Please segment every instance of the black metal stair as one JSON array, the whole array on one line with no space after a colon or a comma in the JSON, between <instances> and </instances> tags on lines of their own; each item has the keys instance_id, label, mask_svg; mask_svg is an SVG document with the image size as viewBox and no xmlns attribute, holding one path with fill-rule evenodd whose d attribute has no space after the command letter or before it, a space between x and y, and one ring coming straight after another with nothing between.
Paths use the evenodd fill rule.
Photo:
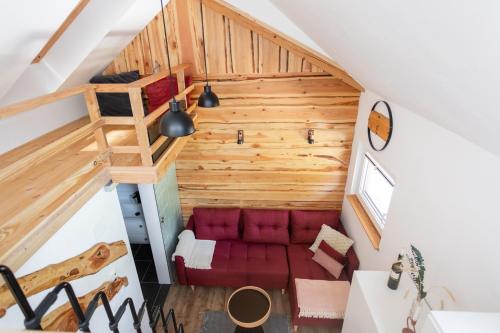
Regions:
<instances>
[{"instance_id":1,"label":"black metal stair","mask_svg":"<svg viewBox=\"0 0 500 333\"><path fill-rule=\"evenodd\" d=\"M77 317L80 331L85 332L90 332L89 325L92 317L101 301L109 321L109 329L114 333L119 333L118 326L121 318L129 307L133 320L133 326L136 332L141 333L141 323L147 308L147 301L144 301L137 312L132 299L130 298L125 299L114 315L105 292L98 292L93 298L84 312L81 307L70 283L63 282L54 287L52 291L49 292L35 309L32 308L13 273L6 265L0 265L0 272L17 304L20 308L25 318L24 323L25 328L29 330L42 330L41 325L42 318L56 301L60 292L64 290L68 298L72 308ZM170 309L166 317L161 304L151 309L149 326L156 332L156 328L161 318L161 328L164 333L168 333L168 326L171 320L172 322L174 333L184 333L184 329L182 324L178 325L175 316L174 310Z\"/></svg>"}]
</instances>

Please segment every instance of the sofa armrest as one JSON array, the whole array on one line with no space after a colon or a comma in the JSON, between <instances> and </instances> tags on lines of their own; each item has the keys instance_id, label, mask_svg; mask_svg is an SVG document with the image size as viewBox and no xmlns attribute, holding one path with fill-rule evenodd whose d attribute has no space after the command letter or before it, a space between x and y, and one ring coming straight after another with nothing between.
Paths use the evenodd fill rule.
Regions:
<instances>
[{"instance_id":1,"label":"sofa armrest","mask_svg":"<svg viewBox=\"0 0 500 333\"><path fill-rule=\"evenodd\" d=\"M194 232L195 232L194 227L194 215L191 215L186 226L186 229L191 230Z\"/></svg>"},{"instance_id":2,"label":"sofa armrest","mask_svg":"<svg viewBox=\"0 0 500 333\"><path fill-rule=\"evenodd\" d=\"M352 281L354 271L359 269L360 262L354 250L353 246L351 246L347 252L346 254L347 262L345 266L346 271L349 281L353 282ZM337 230L340 232L349 237L341 222Z\"/></svg>"},{"instance_id":3,"label":"sofa armrest","mask_svg":"<svg viewBox=\"0 0 500 333\"><path fill-rule=\"evenodd\" d=\"M186 285L188 284L186 268L185 267L184 259L183 258L179 256L175 256L175 264L177 276L178 283L181 285Z\"/></svg>"},{"instance_id":4,"label":"sofa armrest","mask_svg":"<svg viewBox=\"0 0 500 333\"><path fill-rule=\"evenodd\" d=\"M182 285L186 285L188 284L187 273L185 265L184 258L183 258L179 256L175 256L175 266L177 275L178 283ZM194 215L191 215L185 228L187 230L192 230L194 233Z\"/></svg>"},{"instance_id":5,"label":"sofa armrest","mask_svg":"<svg viewBox=\"0 0 500 333\"><path fill-rule=\"evenodd\" d=\"M353 282L352 281L354 271L359 269L359 260L352 246L351 247L346 254L347 259L346 268L345 266L346 271L349 281Z\"/></svg>"}]
</instances>

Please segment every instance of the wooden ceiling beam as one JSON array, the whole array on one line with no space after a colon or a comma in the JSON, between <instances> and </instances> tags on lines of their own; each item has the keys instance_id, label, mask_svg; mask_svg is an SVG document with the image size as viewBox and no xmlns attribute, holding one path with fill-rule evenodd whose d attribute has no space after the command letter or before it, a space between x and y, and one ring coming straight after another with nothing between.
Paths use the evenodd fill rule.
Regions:
<instances>
[{"instance_id":1,"label":"wooden ceiling beam","mask_svg":"<svg viewBox=\"0 0 500 333\"><path fill-rule=\"evenodd\" d=\"M262 22L258 21L222 0L203 0L205 6L235 21L276 44L303 57L312 64L333 75L347 84L360 91L364 91L364 88L347 73L336 65L333 61L324 56L299 42L285 35Z\"/></svg>"},{"instance_id":2,"label":"wooden ceiling beam","mask_svg":"<svg viewBox=\"0 0 500 333\"><path fill-rule=\"evenodd\" d=\"M198 69L193 67L197 66L196 65L193 46L195 42L193 40L193 36L190 25L190 21L185 18L190 17L188 5L188 1L184 0L176 0L172 1L174 9L173 13L175 17L174 21L176 25L176 30L178 34L177 38L184 43L178 43L179 49L180 63L187 64L194 64L192 69L194 73L199 73Z\"/></svg>"},{"instance_id":3,"label":"wooden ceiling beam","mask_svg":"<svg viewBox=\"0 0 500 333\"><path fill-rule=\"evenodd\" d=\"M66 30L78 16L88 4L91 0L80 0L79 2L56 31L50 38L41 50L33 60L31 64L35 64L40 62L59 39Z\"/></svg>"}]
</instances>

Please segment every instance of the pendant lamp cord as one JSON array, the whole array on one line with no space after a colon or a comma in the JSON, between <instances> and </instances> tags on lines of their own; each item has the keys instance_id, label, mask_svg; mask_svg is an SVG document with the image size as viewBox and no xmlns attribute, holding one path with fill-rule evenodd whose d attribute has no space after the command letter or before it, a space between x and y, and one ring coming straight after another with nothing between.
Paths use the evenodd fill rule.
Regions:
<instances>
[{"instance_id":1,"label":"pendant lamp cord","mask_svg":"<svg viewBox=\"0 0 500 333\"><path fill-rule=\"evenodd\" d=\"M165 16L164 11L163 0L160 0L161 4L162 21L163 21L164 38L167 56L167 60L169 71L169 76L171 79L172 75L171 64L170 59L168 43L167 31L166 27ZM175 93L173 89L173 85L169 82L168 84L169 84L173 100L174 102L175 100Z\"/></svg>"},{"instance_id":2,"label":"pendant lamp cord","mask_svg":"<svg viewBox=\"0 0 500 333\"><path fill-rule=\"evenodd\" d=\"M201 20L202 36L203 40L204 58L205 70L206 82L207 87L208 85L208 79L207 60L207 56L205 38L204 25L203 6L203 0L200 0L200 4Z\"/></svg>"}]
</instances>

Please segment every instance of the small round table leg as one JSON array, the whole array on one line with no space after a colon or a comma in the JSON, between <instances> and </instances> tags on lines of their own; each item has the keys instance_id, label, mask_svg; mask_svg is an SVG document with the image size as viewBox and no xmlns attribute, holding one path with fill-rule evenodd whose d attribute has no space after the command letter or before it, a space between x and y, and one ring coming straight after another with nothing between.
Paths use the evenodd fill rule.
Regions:
<instances>
[{"instance_id":1,"label":"small round table leg","mask_svg":"<svg viewBox=\"0 0 500 333\"><path fill-rule=\"evenodd\" d=\"M234 333L264 333L262 326L260 326L253 328L245 328L238 326L236 326Z\"/></svg>"}]
</instances>

